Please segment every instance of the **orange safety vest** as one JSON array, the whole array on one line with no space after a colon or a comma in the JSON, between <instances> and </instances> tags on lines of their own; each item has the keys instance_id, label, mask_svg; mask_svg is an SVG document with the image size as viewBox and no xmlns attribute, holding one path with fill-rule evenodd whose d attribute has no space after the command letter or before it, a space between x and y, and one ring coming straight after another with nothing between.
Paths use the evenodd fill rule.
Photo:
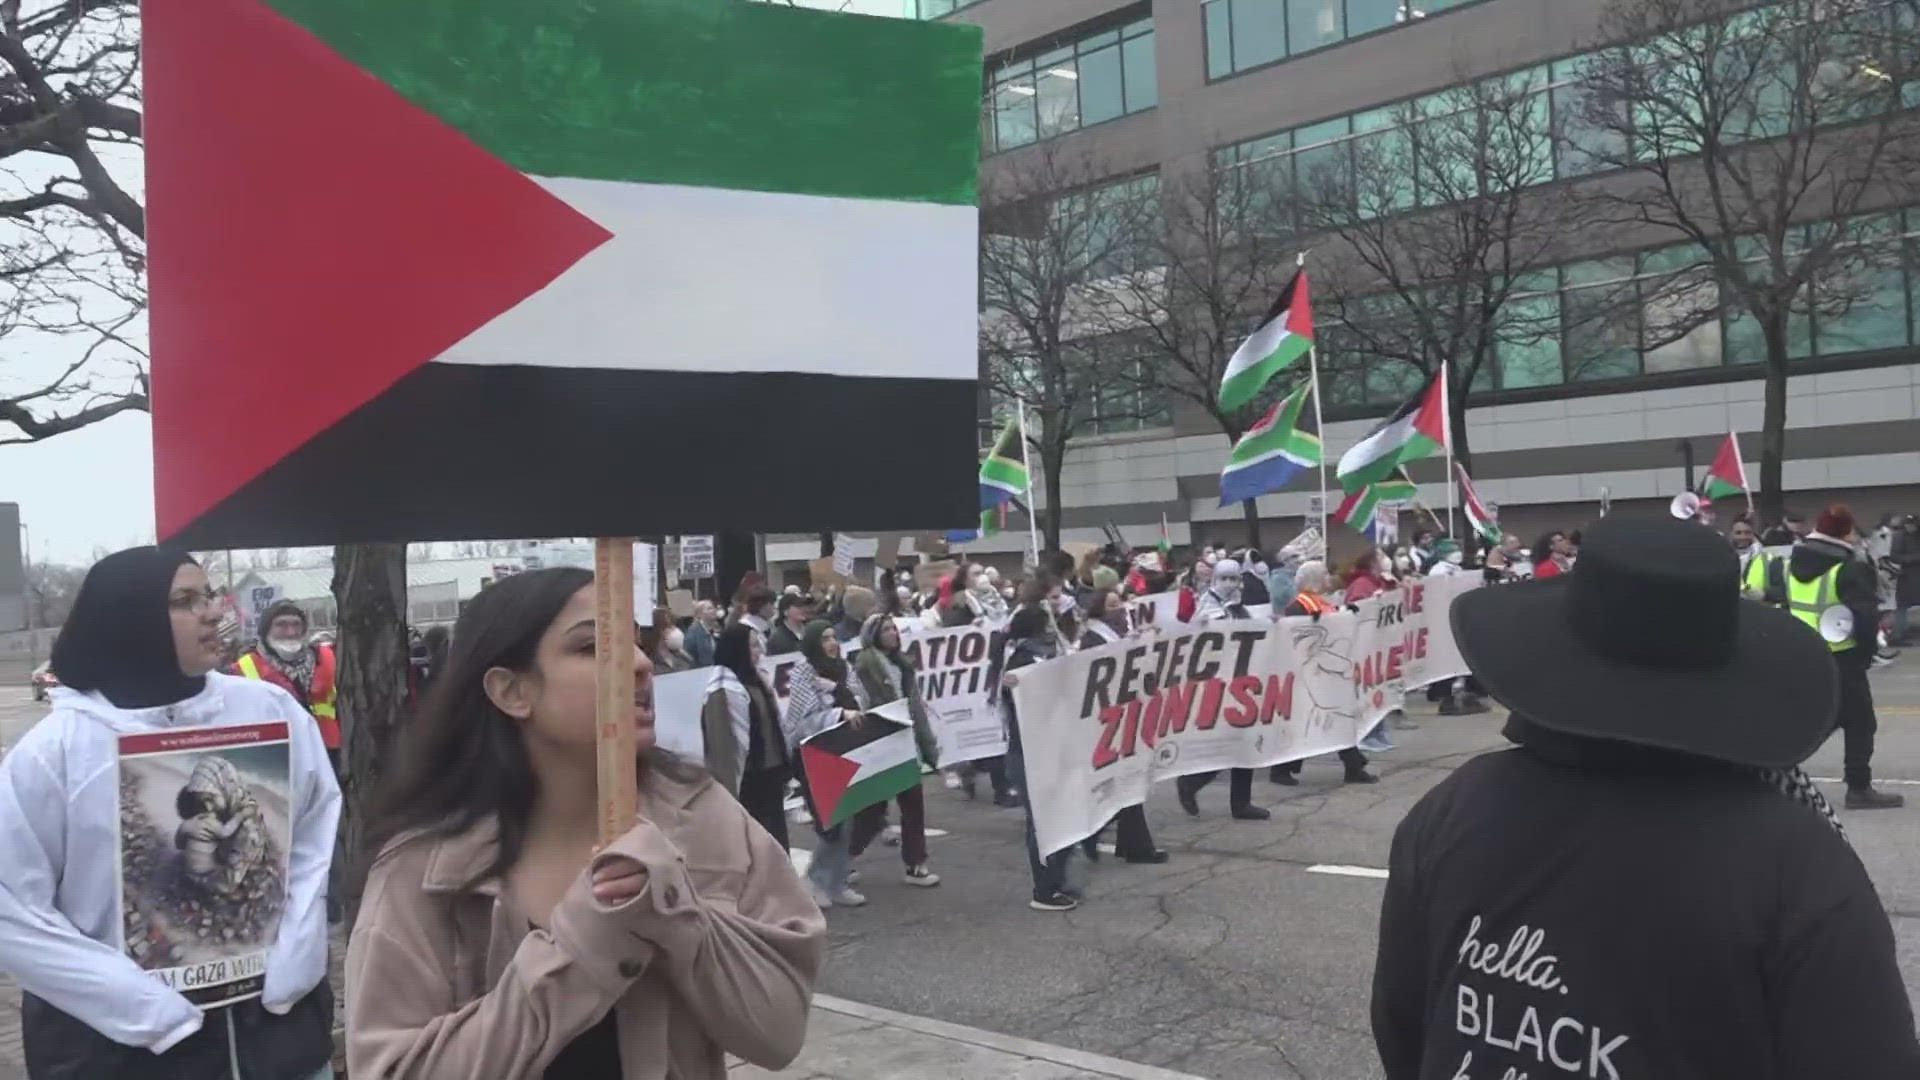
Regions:
<instances>
[{"instance_id":1,"label":"orange safety vest","mask_svg":"<svg viewBox=\"0 0 1920 1080\"><path fill-rule=\"evenodd\" d=\"M1294 599L1301 605L1307 615L1322 614L1333 609L1332 606L1312 592L1297 593Z\"/></svg>"},{"instance_id":2,"label":"orange safety vest","mask_svg":"<svg viewBox=\"0 0 1920 1080\"><path fill-rule=\"evenodd\" d=\"M316 646L316 661L310 694L305 694L273 664L265 661L257 652L251 652L241 657L237 665L239 675L268 682L287 690L316 718L326 749L340 750L341 737L337 714L337 658L331 646Z\"/></svg>"}]
</instances>

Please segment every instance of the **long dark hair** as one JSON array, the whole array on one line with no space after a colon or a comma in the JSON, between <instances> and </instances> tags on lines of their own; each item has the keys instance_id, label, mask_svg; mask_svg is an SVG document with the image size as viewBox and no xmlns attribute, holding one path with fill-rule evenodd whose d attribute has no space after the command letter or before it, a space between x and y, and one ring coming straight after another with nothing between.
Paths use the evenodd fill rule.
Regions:
<instances>
[{"instance_id":1,"label":"long dark hair","mask_svg":"<svg viewBox=\"0 0 1920 1080\"><path fill-rule=\"evenodd\" d=\"M509 576L481 592L457 621L444 674L436 678L416 720L403 732L396 754L396 767L385 777L375 801L370 828L373 852L400 835L417 831L435 838L462 834L491 817L498 821L498 850L493 862L475 881L502 877L517 863L525 843L530 816L540 794L521 724L498 709L484 690L485 673L496 667L524 673L534 667L540 640L574 595L593 582L593 573L580 567L556 567ZM694 774L686 766L658 753L648 755L647 765L669 775Z\"/></svg>"},{"instance_id":2,"label":"long dark hair","mask_svg":"<svg viewBox=\"0 0 1920 1080\"><path fill-rule=\"evenodd\" d=\"M752 660L751 640L756 631L742 623L737 623L724 629L715 643L714 663L729 670L749 689L765 685Z\"/></svg>"}]
</instances>

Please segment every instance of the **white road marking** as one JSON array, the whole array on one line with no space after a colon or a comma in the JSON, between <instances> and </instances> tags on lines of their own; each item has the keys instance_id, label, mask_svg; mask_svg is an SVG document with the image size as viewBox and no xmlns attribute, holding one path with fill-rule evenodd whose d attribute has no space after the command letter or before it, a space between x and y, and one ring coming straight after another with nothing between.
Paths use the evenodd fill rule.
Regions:
<instances>
[{"instance_id":1,"label":"white road marking","mask_svg":"<svg viewBox=\"0 0 1920 1080\"><path fill-rule=\"evenodd\" d=\"M1385 869L1333 864L1317 864L1307 868L1306 872L1322 874L1385 880L1389 877L1389 871Z\"/></svg>"},{"instance_id":2,"label":"white road marking","mask_svg":"<svg viewBox=\"0 0 1920 1080\"><path fill-rule=\"evenodd\" d=\"M1920 785L1920 779L1903 779L1875 778L1873 782L1877 785ZM1813 782L1825 784L1845 784L1844 780L1840 778L1826 777L1812 777Z\"/></svg>"}]
</instances>

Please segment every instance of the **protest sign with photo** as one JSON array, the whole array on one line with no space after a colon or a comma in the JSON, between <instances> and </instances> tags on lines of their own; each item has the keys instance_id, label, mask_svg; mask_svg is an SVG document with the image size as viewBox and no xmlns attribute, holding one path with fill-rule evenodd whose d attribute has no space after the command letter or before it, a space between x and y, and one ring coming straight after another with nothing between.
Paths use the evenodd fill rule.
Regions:
<instances>
[{"instance_id":1,"label":"protest sign with photo","mask_svg":"<svg viewBox=\"0 0 1920 1080\"><path fill-rule=\"evenodd\" d=\"M118 865L123 949L144 971L204 1009L260 995L264 985L267 955L277 937L285 905L292 816L288 724L278 723L129 734L119 738L119 794Z\"/></svg>"},{"instance_id":2,"label":"protest sign with photo","mask_svg":"<svg viewBox=\"0 0 1920 1080\"><path fill-rule=\"evenodd\" d=\"M1277 764L1354 747L1374 724L1401 704L1406 689L1466 673L1446 617L1455 596L1480 584L1473 576L1458 575L1417 582L1319 619L1239 620L1180 627L1073 654L1023 670L1015 693L1037 837L1042 852L1058 851L1092 834L1126 806L1143 803L1153 782L1196 772Z\"/></svg>"}]
</instances>

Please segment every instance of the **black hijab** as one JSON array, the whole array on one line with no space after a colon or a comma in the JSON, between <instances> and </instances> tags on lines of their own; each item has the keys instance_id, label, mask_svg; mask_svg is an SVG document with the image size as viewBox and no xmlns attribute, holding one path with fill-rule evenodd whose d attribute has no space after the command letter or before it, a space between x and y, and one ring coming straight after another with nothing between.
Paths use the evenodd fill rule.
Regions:
<instances>
[{"instance_id":1,"label":"black hijab","mask_svg":"<svg viewBox=\"0 0 1920 1080\"><path fill-rule=\"evenodd\" d=\"M169 602L174 575L180 566L194 561L187 554L140 546L111 554L90 568L52 651L51 667L62 685L83 692L99 691L116 707L130 709L160 707L198 695L205 685L205 677L183 675L174 643Z\"/></svg>"}]
</instances>

